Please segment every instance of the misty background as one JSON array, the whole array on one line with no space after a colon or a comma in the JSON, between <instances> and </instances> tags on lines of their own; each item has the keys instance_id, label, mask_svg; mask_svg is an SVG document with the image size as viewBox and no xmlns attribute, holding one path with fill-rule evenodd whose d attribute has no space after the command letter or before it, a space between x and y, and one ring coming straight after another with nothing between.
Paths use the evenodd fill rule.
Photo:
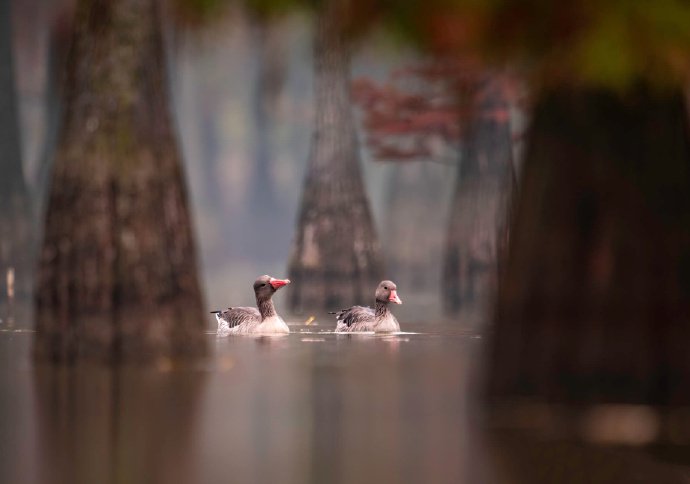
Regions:
<instances>
[{"instance_id":1,"label":"misty background","mask_svg":"<svg viewBox=\"0 0 690 484\"><path fill-rule=\"evenodd\" d=\"M0 104L0 145L7 144L0 171L0 481L29 483L274 482L544 483L561 482L686 482L690 472L690 212L690 126L686 91L690 77L690 8L675 0L556 4L538 1L479 1L369 2L365 0L290 1L156 0L0 0ZM291 333L217 336L211 309L254 304L251 281L265 273L293 281L275 297ZM327 311L348 304L372 304L373 288L384 277L394 280L404 304L393 308L402 332L340 335Z\"/></svg>"},{"instance_id":2,"label":"misty background","mask_svg":"<svg viewBox=\"0 0 690 484\"><path fill-rule=\"evenodd\" d=\"M203 28L176 28L168 24L167 43L172 105L188 183L205 302L209 309L254 304L251 282L260 274L284 275L294 232L313 126L312 67L312 22L307 14L296 13L264 25L237 7ZM376 160L370 153L360 130L363 176L385 260L385 277L396 280L407 303L399 309L402 318L435 320L444 316L441 304L441 267L457 164L450 156L436 162L423 159L399 164ZM51 111L59 103L55 75L50 71L60 48L53 41L64 33L73 1L53 2L35 0L15 3L13 32L24 173L37 206L33 213L37 227L41 226L50 152L57 118ZM420 61L423 57L386 36L378 35L355 53L352 64L352 79L367 78L385 83L395 71ZM280 305L284 293L275 296ZM209 317L210 330L216 323Z\"/></svg>"}]
</instances>

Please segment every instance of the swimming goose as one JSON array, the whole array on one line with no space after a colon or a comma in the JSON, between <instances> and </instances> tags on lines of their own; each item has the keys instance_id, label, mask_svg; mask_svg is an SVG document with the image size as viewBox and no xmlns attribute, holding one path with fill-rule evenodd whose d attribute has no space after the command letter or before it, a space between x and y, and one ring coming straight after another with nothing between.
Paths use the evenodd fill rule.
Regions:
<instances>
[{"instance_id":1,"label":"swimming goose","mask_svg":"<svg viewBox=\"0 0 690 484\"><path fill-rule=\"evenodd\" d=\"M278 289L290 283L289 279L277 279L267 275L263 275L257 278L253 286L258 309L251 307L231 307L224 311L218 310L210 312L216 315L218 323L217 336L225 336L232 334L267 333L290 333L289 329L285 322L276 312L272 297Z\"/></svg>"},{"instance_id":2,"label":"swimming goose","mask_svg":"<svg viewBox=\"0 0 690 484\"><path fill-rule=\"evenodd\" d=\"M378 286L375 293L375 308L359 306L355 306L330 314L336 314L337 322L335 332L359 332L364 331L387 332L396 332L400 331L399 323L388 307L390 302L398 304L403 304L397 293L397 287L392 281L384 280Z\"/></svg>"}]
</instances>

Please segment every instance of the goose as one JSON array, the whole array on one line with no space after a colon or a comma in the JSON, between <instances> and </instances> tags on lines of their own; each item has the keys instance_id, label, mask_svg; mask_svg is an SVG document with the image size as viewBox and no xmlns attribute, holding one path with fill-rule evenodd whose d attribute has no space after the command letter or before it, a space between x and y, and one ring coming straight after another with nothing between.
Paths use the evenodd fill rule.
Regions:
<instances>
[{"instance_id":1,"label":"goose","mask_svg":"<svg viewBox=\"0 0 690 484\"><path fill-rule=\"evenodd\" d=\"M277 334L290 332L286 323L276 312L272 298L276 291L290 283L290 279L277 279L267 275L262 275L255 280L253 287L258 309L253 307L231 307L225 310L219 310L211 311L216 317L218 323L217 336L226 336L230 334L273 333Z\"/></svg>"},{"instance_id":2,"label":"goose","mask_svg":"<svg viewBox=\"0 0 690 484\"><path fill-rule=\"evenodd\" d=\"M398 321L389 309L389 303L403 304L397 293L397 286L391 280L384 280L377 287L375 294L375 308L359 306L355 306L335 312L329 313L336 315L337 323L335 332L360 332L364 331L385 332L397 332L401 330Z\"/></svg>"}]
</instances>

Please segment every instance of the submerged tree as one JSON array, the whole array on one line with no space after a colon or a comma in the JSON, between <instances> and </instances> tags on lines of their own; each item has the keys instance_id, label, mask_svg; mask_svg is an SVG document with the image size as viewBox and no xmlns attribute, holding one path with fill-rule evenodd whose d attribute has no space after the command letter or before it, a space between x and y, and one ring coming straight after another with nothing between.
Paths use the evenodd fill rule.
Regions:
<instances>
[{"instance_id":1,"label":"submerged tree","mask_svg":"<svg viewBox=\"0 0 690 484\"><path fill-rule=\"evenodd\" d=\"M652 6L642 1L599 3L574 1L565 8L534 0L519 2L449 2L432 0L419 9L409 4L376 5L373 14L365 2L356 2L368 18L385 19L434 52L459 56L473 55L489 62L505 60L524 69L534 99L533 121L525 139L526 154L511 227L508 256L500 276L489 376L490 394L495 397L526 396L547 401L586 402L615 401L662 404L688 404L690 392L682 382L690 377L690 359L681 344L690 334L690 288L687 262L690 257L690 137L683 89L690 75L689 6L679 1L661 0Z\"/></svg>"},{"instance_id":2,"label":"submerged tree","mask_svg":"<svg viewBox=\"0 0 690 484\"><path fill-rule=\"evenodd\" d=\"M21 152L21 144L14 75L11 35L11 0L0 0L0 63L3 67L0 71L0 154L0 241L0 320L12 322L14 318L14 304L19 300L25 300L30 297L32 268L34 259L34 235L31 216L32 205L23 174Z\"/></svg>"},{"instance_id":3,"label":"submerged tree","mask_svg":"<svg viewBox=\"0 0 690 484\"><path fill-rule=\"evenodd\" d=\"M457 314L460 310L477 311L484 316L495 291L498 275L499 250L506 236L505 231L514 175L512 156L512 141L508 102L497 81L485 75L470 87L473 114L468 117L467 126L462 137L461 161L457 177L455 193L451 205L442 287L445 311L450 314Z\"/></svg>"},{"instance_id":4,"label":"submerged tree","mask_svg":"<svg viewBox=\"0 0 690 484\"><path fill-rule=\"evenodd\" d=\"M673 1L659 1L651 8L644 2L592 6L579 0L571 6L567 17L531 1L520 7L507 4L493 13L492 28L510 33L501 49L513 57L516 45L533 65L534 110L528 134L520 188L514 211L508 257L500 278L490 366L490 392L494 397L529 396L548 401L592 403L616 401L665 405L688 405L690 392L684 383L690 376L690 358L680 342L690 337L690 145L690 129L683 89L690 72L689 6ZM545 30L534 29L535 25L548 26ZM557 52L573 52L562 58Z\"/></svg>"},{"instance_id":5,"label":"submerged tree","mask_svg":"<svg viewBox=\"0 0 690 484\"><path fill-rule=\"evenodd\" d=\"M361 108L366 144L373 159L396 162L396 168L390 171L384 206L386 217L382 221L386 260L391 278L425 304L411 303L420 311L423 306L431 318L441 316L435 312L439 307L437 299L440 289L445 232L441 227L447 226L447 206L457 162L457 151L455 147L459 130L459 115L454 105L449 107L447 79L436 76L432 79L427 78L429 65L424 64L393 71L386 83L379 83L367 77L356 78L352 83L353 99Z\"/></svg>"},{"instance_id":6,"label":"submerged tree","mask_svg":"<svg viewBox=\"0 0 690 484\"><path fill-rule=\"evenodd\" d=\"M51 169L60 131L60 124L62 116L62 103L64 99L62 94L63 70L71 37L72 23L74 19L74 5L70 3L55 5L48 28L48 50L46 54L46 71L43 90L45 94L44 132L35 175L32 185L36 209L39 215L36 219L40 231L50 181Z\"/></svg>"},{"instance_id":7,"label":"submerged tree","mask_svg":"<svg viewBox=\"0 0 690 484\"><path fill-rule=\"evenodd\" d=\"M348 2L337 0L326 2L318 13L314 44L315 124L294 245L289 264L289 276L295 282L288 299L292 310L327 310L367 299L382 276L382 264L379 252L379 246L361 176L360 155L351 106L349 79L350 51L343 31Z\"/></svg>"},{"instance_id":8,"label":"submerged tree","mask_svg":"<svg viewBox=\"0 0 690 484\"><path fill-rule=\"evenodd\" d=\"M252 147L253 160L244 205L250 209L242 211L246 216L246 223L252 229L244 231L245 252L262 254L271 262L270 257L277 257L274 253L276 235L290 231L291 221L285 217L285 204L281 204L274 167L276 156L274 145L276 117L286 74L286 40L285 30L277 20L256 15L250 15L250 25L255 46L256 70L252 99L251 116L253 122Z\"/></svg>"},{"instance_id":9,"label":"submerged tree","mask_svg":"<svg viewBox=\"0 0 690 484\"><path fill-rule=\"evenodd\" d=\"M491 388L496 395L538 395L549 400L612 401L665 404L690 402L690 393L685 382L690 374L690 361L683 343L690 337L690 126L681 89L657 90L643 82L623 93L593 87L555 88L542 94L535 110L524 162L523 182L511 231L510 252L501 280L494 340Z\"/></svg>"},{"instance_id":10,"label":"submerged tree","mask_svg":"<svg viewBox=\"0 0 690 484\"><path fill-rule=\"evenodd\" d=\"M485 311L496 286L499 247L505 238L506 219L513 175L511 127L509 121L509 83L506 77L479 71L471 63L446 60L403 70L393 76L397 82L379 86L367 80L358 80L355 84L356 97L364 109L368 143L376 158L400 163L415 159L429 161L449 157L448 149L439 149L438 145L460 146L454 193L450 205L442 272L441 291L445 311L452 315L463 309L464 315ZM406 89L396 86L412 79L423 88Z\"/></svg>"},{"instance_id":11,"label":"submerged tree","mask_svg":"<svg viewBox=\"0 0 690 484\"><path fill-rule=\"evenodd\" d=\"M54 164L37 285L37 335L35 347L37 357L57 361L90 358L108 361L144 359L159 355L198 355L204 348L201 300L184 176L168 106L159 3L155 0L83 0L78 4L71 49L67 57L64 110Z\"/></svg>"}]
</instances>

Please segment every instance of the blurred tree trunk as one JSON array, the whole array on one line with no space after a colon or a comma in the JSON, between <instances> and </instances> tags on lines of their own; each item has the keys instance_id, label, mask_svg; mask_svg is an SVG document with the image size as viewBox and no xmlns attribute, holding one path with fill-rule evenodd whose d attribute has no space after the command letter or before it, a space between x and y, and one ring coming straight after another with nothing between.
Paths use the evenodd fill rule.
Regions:
<instances>
[{"instance_id":1,"label":"blurred tree trunk","mask_svg":"<svg viewBox=\"0 0 690 484\"><path fill-rule=\"evenodd\" d=\"M389 184L389 193L385 201L386 220L382 221L385 227L385 234L381 237L386 248L387 274L404 291L406 308L406 313L413 310L429 317L440 318L439 296L441 289L441 278L443 267L443 256L447 235L444 230L448 225L448 207L450 203L455 179L455 167L429 162L405 162L397 164L391 172Z\"/></svg>"},{"instance_id":2,"label":"blurred tree trunk","mask_svg":"<svg viewBox=\"0 0 690 484\"><path fill-rule=\"evenodd\" d=\"M0 67L0 112L0 208L0 319L6 322L13 322L16 301L30 299L32 266L34 261L34 234L32 224L32 205L23 174L21 155L21 143L14 77L12 46L10 0L0 0Z\"/></svg>"},{"instance_id":3,"label":"blurred tree trunk","mask_svg":"<svg viewBox=\"0 0 690 484\"><path fill-rule=\"evenodd\" d=\"M245 224L252 229L243 231L244 241L244 253L264 253L264 262L270 263L280 259L280 252L274 250L276 240L280 235L290 231L290 221L286 218L285 204L280 202L274 167L275 155L273 148L275 119L286 74L286 39L280 26L276 20L252 17L251 22L257 62L255 84L252 97L253 145L253 160L248 187L246 203L250 210L243 210L247 217Z\"/></svg>"},{"instance_id":4,"label":"blurred tree trunk","mask_svg":"<svg viewBox=\"0 0 690 484\"><path fill-rule=\"evenodd\" d=\"M205 350L200 293L184 176L168 106L159 7L157 0L82 0L77 7L74 35L67 61L64 113L53 172L38 278L36 355L41 358L64 362L83 357L107 361L146 359L156 356L195 356Z\"/></svg>"},{"instance_id":5,"label":"blurred tree trunk","mask_svg":"<svg viewBox=\"0 0 690 484\"><path fill-rule=\"evenodd\" d=\"M495 291L497 276L498 257L514 176L512 158L512 144L508 104L497 82L488 78L477 82L471 87L470 100L472 111L462 143L460 168L457 173L455 193L451 202L449 227L447 237L442 289L444 309L447 314L456 314L460 311L481 314L486 310L491 296Z\"/></svg>"},{"instance_id":6,"label":"blurred tree trunk","mask_svg":"<svg viewBox=\"0 0 690 484\"><path fill-rule=\"evenodd\" d=\"M277 208L278 202L276 195L276 189L271 168L272 121L277 108L285 77L285 57L286 53L283 47L285 41L278 26L269 20L261 19L254 19L251 23L254 36L257 60L255 88L252 97L252 116L254 124L254 159L250 184L250 202L260 204L254 209L272 212Z\"/></svg>"},{"instance_id":7,"label":"blurred tree trunk","mask_svg":"<svg viewBox=\"0 0 690 484\"><path fill-rule=\"evenodd\" d=\"M686 346L690 338L690 128L681 91L655 90L640 85L624 95L597 89L563 88L542 94L537 104L529 136L521 188L512 224L509 257L501 276L490 372L490 389L493 397L530 396L549 401L585 402L621 402L687 405L690 401L690 357Z\"/></svg>"},{"instance_id":8,"label":"blurred tree trunk","mask_svg":"<svg viewBox=\"0 0 690 484\"><path fill-rule=\"evenodd\" d=\"M350 50L342 33L342 21L346 13L346 1L329 1L322 9L317 20L314 48L315 84L315 126L303 192L296 236L289 264L289 274L294 283L289 293L291 310L327 310L358 302L365 302L371 299L373 291L382 274L382 266L377 239L361 175L359 149L351 107L349 84Z\"/></svg>"},{"instance_id":9,"label":"blurred tree trunk","mask_svg":"<svg viewBox=\"0 0 690 484\"><path fill-rule=\"evenodd\" d=\"M39 157L37 173L33 184L34 188L36 205L39 215L36 222L40 225L43 220L42 216L45 210L45 204L50 184L51 170L59 135L63 108L63 68L65 64L71 38L72 24L74 17L73 6L63 6L58 11L49 29L46 73L45 80L45 125L43 143ZM38 227L39 232L43 227Z\"/></svg>"}]
</instances>

